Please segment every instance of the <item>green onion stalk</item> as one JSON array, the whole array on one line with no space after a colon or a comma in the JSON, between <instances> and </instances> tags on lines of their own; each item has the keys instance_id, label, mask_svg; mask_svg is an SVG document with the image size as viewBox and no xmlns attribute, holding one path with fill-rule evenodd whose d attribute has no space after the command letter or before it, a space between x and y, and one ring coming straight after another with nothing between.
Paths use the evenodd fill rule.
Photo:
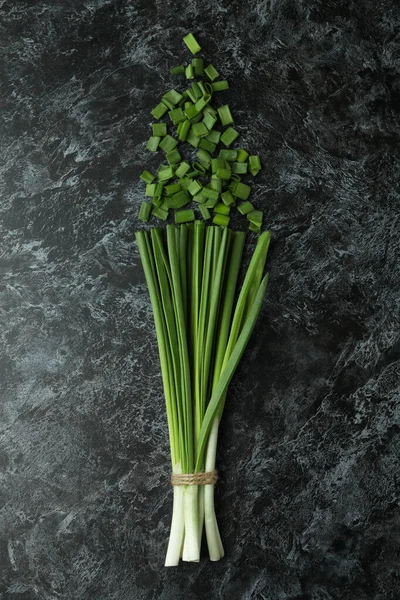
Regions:
<instances>
[{"instance_id":1,"label":"green onion stalk","mask_svg":"<svg viewBox=\"0 0 400 600\"><path fill-rule=\"evenodd\" d=\"M214 482L199 483L197 478L215 471L218 431L226 400L228 387L251 335L261 308L269 277L263 274L270 240L270 232L263 232L259 236L239 294L237 290L245 239L245 234L220 225L209 225L197 220L193 222L166 226L166 236L158 227L136 232L136 239L146 279L153 311L161 366L169 435L173 478L185 484L173 485L173 506L171 527L165 566L177 566L180 560L195 562L200 560L201 540L205 530L210 559L215 562L225 555L218 527L214 503Z\"/></svg>"}]
</instances>

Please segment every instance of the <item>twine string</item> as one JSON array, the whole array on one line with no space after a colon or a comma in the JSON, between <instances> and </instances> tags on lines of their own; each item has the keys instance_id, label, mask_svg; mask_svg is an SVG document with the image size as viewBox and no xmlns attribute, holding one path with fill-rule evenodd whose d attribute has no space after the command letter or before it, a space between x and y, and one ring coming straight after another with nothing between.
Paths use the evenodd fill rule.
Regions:
<instances>
[{"instance_id":1,"label":"twine string","mask_svg":"<svg viewBox=\"0 0 400 600\"><path fill-rule=\"evenodd\" d=\"M173 473L171 477L171 482L173 486L178 485L201 485L216 484L218 477L217 470L212 470L214 471L196 473L186 474L177 474Z\"/></svg>"}]
</instances>

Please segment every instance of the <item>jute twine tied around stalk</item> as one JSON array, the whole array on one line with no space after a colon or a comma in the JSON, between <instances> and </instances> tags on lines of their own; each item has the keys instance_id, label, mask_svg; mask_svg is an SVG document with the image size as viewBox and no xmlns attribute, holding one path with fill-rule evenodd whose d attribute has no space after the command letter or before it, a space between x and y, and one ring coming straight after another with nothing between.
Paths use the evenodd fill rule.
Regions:
<instances>
[{"instance_id":1,"label":"jute twine tied around stalk","mask_svg":"<svg viewBox=\"0 0 400 600\"><path fill-rule=\"evenodd\" d=\"M214 470L209 472L204 472L189 474L172 474L171 478L171 482L173 486L178 485L201 485L214 484L217 482L218 476L217 472L218 471Z\"/></svg>"}]
</instances>

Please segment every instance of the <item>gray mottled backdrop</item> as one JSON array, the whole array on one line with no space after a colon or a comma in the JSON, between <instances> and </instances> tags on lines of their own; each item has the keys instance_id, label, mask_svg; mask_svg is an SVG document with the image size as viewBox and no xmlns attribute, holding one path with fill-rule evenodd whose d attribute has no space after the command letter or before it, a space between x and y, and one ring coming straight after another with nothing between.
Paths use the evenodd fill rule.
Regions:
<instances>
[{"instance_id":1,"label":"gray mottled backdrop","mask_svg":"<svg viewBox=\"0 0 400 600\"><path fill-rule=\"evenodd\" d=\"M226 600L396 600L400 597L399 512L400 231L399 138L400 5L394 0L257 0L250 3L221 1L0 0L0 192L1 196L0 283L0 598L10 600ZM190 57L181 40L190 29L196 32L208 57L232 83L228 97L245 147L260 154L265 168L257 178L252 198L264 210L274 241L269 261L270 288L256 331L232 385L221 432L217 510L227 557L219 563L203 562L168 570L163 568L171 510L170 469L161 379L149 300L133 237L144 186L137 179L143 166L156 166L160 159L144 152L151 121L149 112L164 91L175 84L167 70Z\"/></svg>"}]
</instances>

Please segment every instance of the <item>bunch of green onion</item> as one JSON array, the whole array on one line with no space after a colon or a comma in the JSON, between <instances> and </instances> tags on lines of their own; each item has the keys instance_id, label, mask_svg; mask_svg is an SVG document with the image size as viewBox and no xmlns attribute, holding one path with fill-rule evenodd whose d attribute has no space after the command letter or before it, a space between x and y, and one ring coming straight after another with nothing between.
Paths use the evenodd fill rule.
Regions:
<instances>
[{"instance_id":1,"label":"bunch of green onion","mask_svg":"<svg viewBox=\"0 0 400 600\"><path fill-rule=\"evenodd\" d=\"M269 231L260 233L241 288L237 293L246 233L228 228L229 213L216 212L211 225L195 218L193 209L179 211L179 203L194 201L202 209L216 208L220 204L230 209L240 197L242 183L236 167L236 174L229 159L223 157L213 165L211 156L207 168L200 164L169 163L169 154L175 150L175 137L169 136L174 143L164 143L168 164L158 172L160 182L150 183L153 202L143 220L143 205L140 210L142 220L147 221L151 213L166 220L170 209L175 208L175 224L167 224L165 231L157 227L136 232L136 239L151 299L157 336L166 405L173 475L214 473L215 467L218 430L225 403L228 387L255 325L265 294L268 278L263 273L270 241ZM214 483L174 485L173 515L165 566L178 566L180 558L187 561L199 561L202 535L205 528L210 560L219 560L224 554L214 507ZM203 114L207 103L202 106L202 121L197 119L198 115L190 112L179 123L188 123L186 135L192 131L193 125L208 120L207 131L211 133L217 120L208 119L211 113ZM191 77L196 71L196 58L189 65L173 69ZM194 54L201 49L192 33L183 39ZM260 231L262 217L249 220L251 231ZM211 183L203 185L200 181L211 167ZM237 163L244 165L249 154L242 149L236 152L236 160L240 151L245 160ZM258 172L261 163L253 160L250 168ZM215 78L216 69L210 65L206 74ZM166 111L158 105L154 112L161 117ZM163 184L174 177L179 183ZM243 205L249 204L246 189ZM219 216L228 217L228 222L219 220ZM227 203L223 200L229 195L233 198ZM248 215L256 209L251 209L243 213ZM175 118L177 109L170 108ZM163 174L168 168L168 180ZM204 129L194 128L200 134ZM224 193L224 184L229 186Z\"/></svg>"}]
</instances>

